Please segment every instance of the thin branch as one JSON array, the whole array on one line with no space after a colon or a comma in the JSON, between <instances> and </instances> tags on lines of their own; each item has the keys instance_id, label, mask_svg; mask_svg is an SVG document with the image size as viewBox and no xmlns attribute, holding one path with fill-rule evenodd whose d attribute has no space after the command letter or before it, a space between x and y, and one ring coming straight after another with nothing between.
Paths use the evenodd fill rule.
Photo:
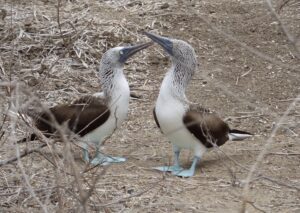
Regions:
<instances>
[{"instance_id":1,"label":"thin branch","mask_svg":"<svg viewBox=\"0 0 300 213\"><path fill-rule=\"evenodd\" d=\"M275 18L279 24L280 27L293 47L296 52L296 56L299 60L300 58L300 47L297 46L297 41L289 32L287 28L283 23L280 18L278 14L276 13L275 9L272 4L270 0L265 0L269 9L271 13Z\"/></svg>"},{"instance_id":2,"label":"thin branch","mask_svg":"<svg viewBox=\"0 0 300 213\"><path fill-rule=\"evenodd\" d=\"M140 192L127 196L105 204L95 206L98 208L101 208L113 205L119 203L123 202L134 197L136 197L140 196L157 187L158 185L159 187L159 183L163 181L164 180L165 180L164 176L163 178L156 182L152 184L144 190Z\"/></svg>"},{"instance_id":3,"label":"thin branch","mask_svg":"<svg viewBox=\"0 0 300 213\"><path fill-rule=\"evenodd\" d=\"M285 183L283 183L279 181L272 178L261 175L260 178L267 180L278 185L286 187L300 192L300 186L293 185Z\"/></svg>"},{"instance_id":4,"label":"thin branch","mask_svg":"<svg viewBox=\"0 0 300 213\"><path fill-rule=\"evenodd\" d=\"M255 203L256 202L249 202L251 201L247 202L254 208L259 211L263 213L267 213L268 212L262 209L260 208L262 207L258 207Z\"/></svg>"},{"instance_id":5,"label":"thin branch","mask_svg":"<svg viewBox=\"0 0 300 213\"><path fill-rule=\"evenodd\" d=\"M20 157L20 152L19 145L17 144L15 144L16 154L19 168L20 168L22 175L25 181L25 183L31 195L37 202L41 207L43 211L43 212L47 213L48 211L46 207L40 200L37 196L33 189L32 185L31 185L27 175L26 175L23 164ZM11 116L13 117L9 118L11 119L11 129L12 133L11 138L13 141L16 141L15 131L16 123L16 117ZM14 92L16 98L16 102L15 104L17 110L19 106L19 99L18 101L19 95L19 88L18 83Z\"/></svg>"},{"instance_id":6,"label":"thin branch","mask_svg":"<svg viewBox=\"0 0 300 213\"><path fill-rule=\"evenodd\" d=\"M292 102L277 123L278 123L273 130L265 145L263 150L260 153L257 158L255 162L252 166L245 181L246 182L245 186L243 190L243 196L242 194L243 199L242 204L242 208L241 212L245 213L246 211L246 205L249 199L248 197L249 189L249 183L252 178L252 177L264 158L264 157L267 153L268 148L269 149L273 142L273 138L277 132L280 127L280 123L283 123L290 111L294 108L298 101L300 97L300 95L298 95L296 99Z\"/></svg>"},{"instance_id":7,"label":"thin branch","mask_svg":"<svg viewBox=\"0 0 300 213\"><path fill-rule=\"evenodd\" d=\"M9 159L4 160L0 161L0 167L4 166L5 165L10 164L18 160L19 159L24 157L30 154L36 152L38 152L44 147L48 145L44 143L42 145L41 143L38 147L30 149L26 149L17 156L9 158Z\"/></svg>"},{"instance_id":8,"label":"thin branch","mask_svg":"<svg viewBox=\"0 0 300 213\"><path fill-rule=\"evenodd\" d=\"M289 69L294 71L294 73L298 74L299 70L299 66L293 66L285 64L279 61L274 59L273 57L269 56L266 54L261 52L245 43L239 40L230 34L227 33L215 26L209 21L205 18L196 13L197 14L189 13L190 14L182 13L167 13L163 14L160 14L156 16L173 16L171 15L180 16L189 16L193 18L193 16L197 16L200 19L209 27L216 32L221 35L225 38L237 44L245 49L249 52L271 63L279 66L285 68Z\"/></svg>"},{"instance_id":9,"label":"thin branch","mask_svg":"<svg viewBox=\"0 0 300 213\"><path fill-rule=\"evenodd\" d=\"M64 45L66 46L67 44L64 36L63 35L61 27L60 18L60 12L61 4L61 0L57 0L57 22L59 30L61 37L63 40Z\"/></svg>"}]
</instances>

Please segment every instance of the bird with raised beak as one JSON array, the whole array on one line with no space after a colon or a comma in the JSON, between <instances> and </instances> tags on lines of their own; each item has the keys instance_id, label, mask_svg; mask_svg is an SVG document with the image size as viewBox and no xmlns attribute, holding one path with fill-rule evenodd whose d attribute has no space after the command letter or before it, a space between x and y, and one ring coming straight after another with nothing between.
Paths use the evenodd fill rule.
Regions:
<instances>
[{"instance_id":1,"label":"bird with raised beak","mask_svg":"<svg viewBox=\"0 0 300 213\"><path fill-rule=\"evenodd\" d=\"M35 113L27 113L30 114L34 114L34 124L45 136L50 137L57 131L57 126L54 125L49 114L50 112L58 124L61 125L67 123L68 129L79 136L84 145L83 150L83 157L86 162L89 162L94 165L124 162L126 159L122 157L114 157L105 155L99 151L101 143L115 131L122 123L126 119L128 110L130 95L130 91L128 83L124 75L123 70L124 63L132 56L138 52L150 46L154 42L149 42L143 44L125 47L115 47L108 50L102 57L98 71L98 74L103 91L90 96L86 96L74 101L70 104L65 104L57 105L37 114ZM90 161L88 152L90 144L96 147L96 156ZM36 139L36 135L32 134L29 139L30 140ZM20 140L25 141L26 139Z\"/></svg>"}]
</instances>

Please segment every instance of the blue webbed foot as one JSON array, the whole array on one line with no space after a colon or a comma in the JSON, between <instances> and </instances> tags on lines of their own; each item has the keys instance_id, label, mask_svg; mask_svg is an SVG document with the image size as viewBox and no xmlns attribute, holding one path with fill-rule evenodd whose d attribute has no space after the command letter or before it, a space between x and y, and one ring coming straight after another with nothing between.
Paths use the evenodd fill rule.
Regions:
<instances>
[{"instance_id":1,"label":"blue webbed foot","mask_svg":"<svg viewBox=\"0 0 300 213\"><path fill-rule=\"evenodd\" d=\"M154 167L154 169L164 172L174 172L178 171L177 172L181 170L183 170L183 168L177 165L173 165L175 166L168 166Z\"/></svg>"},{"instance_id":2,"label":"blue webbed foot","mask_svg":"<svg viewBox=\"0 0 300 213\"><path fill-rule=\"evenodd\" d=\"M182 177L192 177L194 175L195 171L196 170L190 169L187 170L175 171L172 172L173 176L174 175Z\"/></svg>"},{"instance_id":3,"label":"blue webbed foot","mask_svg":"<svg viewBox=\"0 0 300 213\"><path fill-rule=\"evenodd\" d=\"M174 162L173 166L168 166L154 167L154 169L164 172L173 172L183 170L183 169L184 168L180 167L179 160L180 149L175 145L173 145L174 153Z\"/></svg>"},{"instance_id":4,"label":"blue webbed foot","mask_svg":"<svg viewBox=\"0 0 300 213\"><path fill-rule=\"evenodd\" d=\"M98 156L94 158L91 162L91 164L96 165L108 165L112 163L118 163L125 162L126 160L126 158L120 157L105 156L101 155L102 156Z\"/></svg>"},{"instance_id":5,"label":"blue webbed foot","mask_svg":"<svg viewBox=\"0 0 300 213\"><path fill-rule=\"evenodd\" d=\"M89 154L87 149L83 149L83 158L85 162L89 163Z\"/></svg>"},{"instance_id":6,"label":"blue webbed foot","mask_svg":"<svg viewBox=\"0 0 300 213\"><path fill-rule=\"evenodd\" d=\"M178 171L173 171L172 174L177 176L186 177L190 177L194 175L195 173L196 166L198 162L200 159L199 157L195 156L193 160L193 162L190 168L191 169Z\"/></svg>"}]
</instances>

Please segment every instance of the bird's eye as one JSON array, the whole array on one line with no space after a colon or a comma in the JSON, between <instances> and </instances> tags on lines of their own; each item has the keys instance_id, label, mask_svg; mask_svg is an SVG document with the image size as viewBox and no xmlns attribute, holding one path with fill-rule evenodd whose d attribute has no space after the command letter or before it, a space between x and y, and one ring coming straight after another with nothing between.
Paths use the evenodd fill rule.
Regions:
<instances>
[{"instance_id":1,"label":"bird's eye","mask_svg":"<svg viewBox=\"0 0 300 213\"><path fill-rule=\"evenodd\" d=\"M120 50L119 53L121 55L125 54L124 53L123 50Z\"/></svg>"}]
</instances>

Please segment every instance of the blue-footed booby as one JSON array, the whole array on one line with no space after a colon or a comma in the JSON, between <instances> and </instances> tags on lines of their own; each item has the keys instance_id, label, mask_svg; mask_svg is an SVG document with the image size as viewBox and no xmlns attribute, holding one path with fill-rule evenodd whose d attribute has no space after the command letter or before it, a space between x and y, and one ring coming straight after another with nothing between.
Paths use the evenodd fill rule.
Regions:
<instances>
[{"instance_id":1,"label":"blue-footed booby","mask_svg":"<svg viewBox=\"0 0 300 213\"><path fill-rule=\"evenodd\" d=\"M185 92L187 86L195 72L197 65L196 55L193 47L184 41L160 36L150 33L145 32L145 35L161 46L169 55L171 59L172 65L170 69L165 76L161 85L159 93L153 113L156 123L161 130L167 137L173 145L174 153L175 157L173 166L164 166L154 168L163 171L169 171L178 176L189 177L194 175L196 166L199 161L207 150L215 146L221 146L228 140L242 140L251 136L250 133L238 130L230 129L227 123L226 123L215 114L204 108L190 103L186 97ZM190 168L186 170L180 167L179 158L180 151L183 147L194 151L194 157L193 162Z\"/></svg>"},{"instance_id":2,"label":"blue-footed booby","mask_svg":"<svg viewBox=\"0 0 300 213\"><path fill-rule=\"evenodd\" d=\"M98 71L98 75L102 86L103 92L94 94L93 96L85 96L68 104L57 105L48 109L52 113L58 124L67 123L68 128L73 132L79 136L84 145L83 150L83 156L84 160L94 165L101 164L106 164L116 162L122 162L126 160L126 158L105 156L104 154L100 153L99 148L102 142L113 133L115 129L119 127L126 118L128 110L130 95L130 91L128 83L123 72L123 68L125 61L139 51L148 47L154 43L152 42L142 44L128 47L117 47L109 49L102 57ZM35 126L45 134L48 138L56 132L56 127L52 124L51 119L48 113L45 111L33 116L35 120L34 122ZM96 148L96 156L90 161L89 159L88 146L93 144ZM34 140L37 136L33 133L28 140ZM21 140L25 141L26 139Z\"/></svg>"}]
</instances>

